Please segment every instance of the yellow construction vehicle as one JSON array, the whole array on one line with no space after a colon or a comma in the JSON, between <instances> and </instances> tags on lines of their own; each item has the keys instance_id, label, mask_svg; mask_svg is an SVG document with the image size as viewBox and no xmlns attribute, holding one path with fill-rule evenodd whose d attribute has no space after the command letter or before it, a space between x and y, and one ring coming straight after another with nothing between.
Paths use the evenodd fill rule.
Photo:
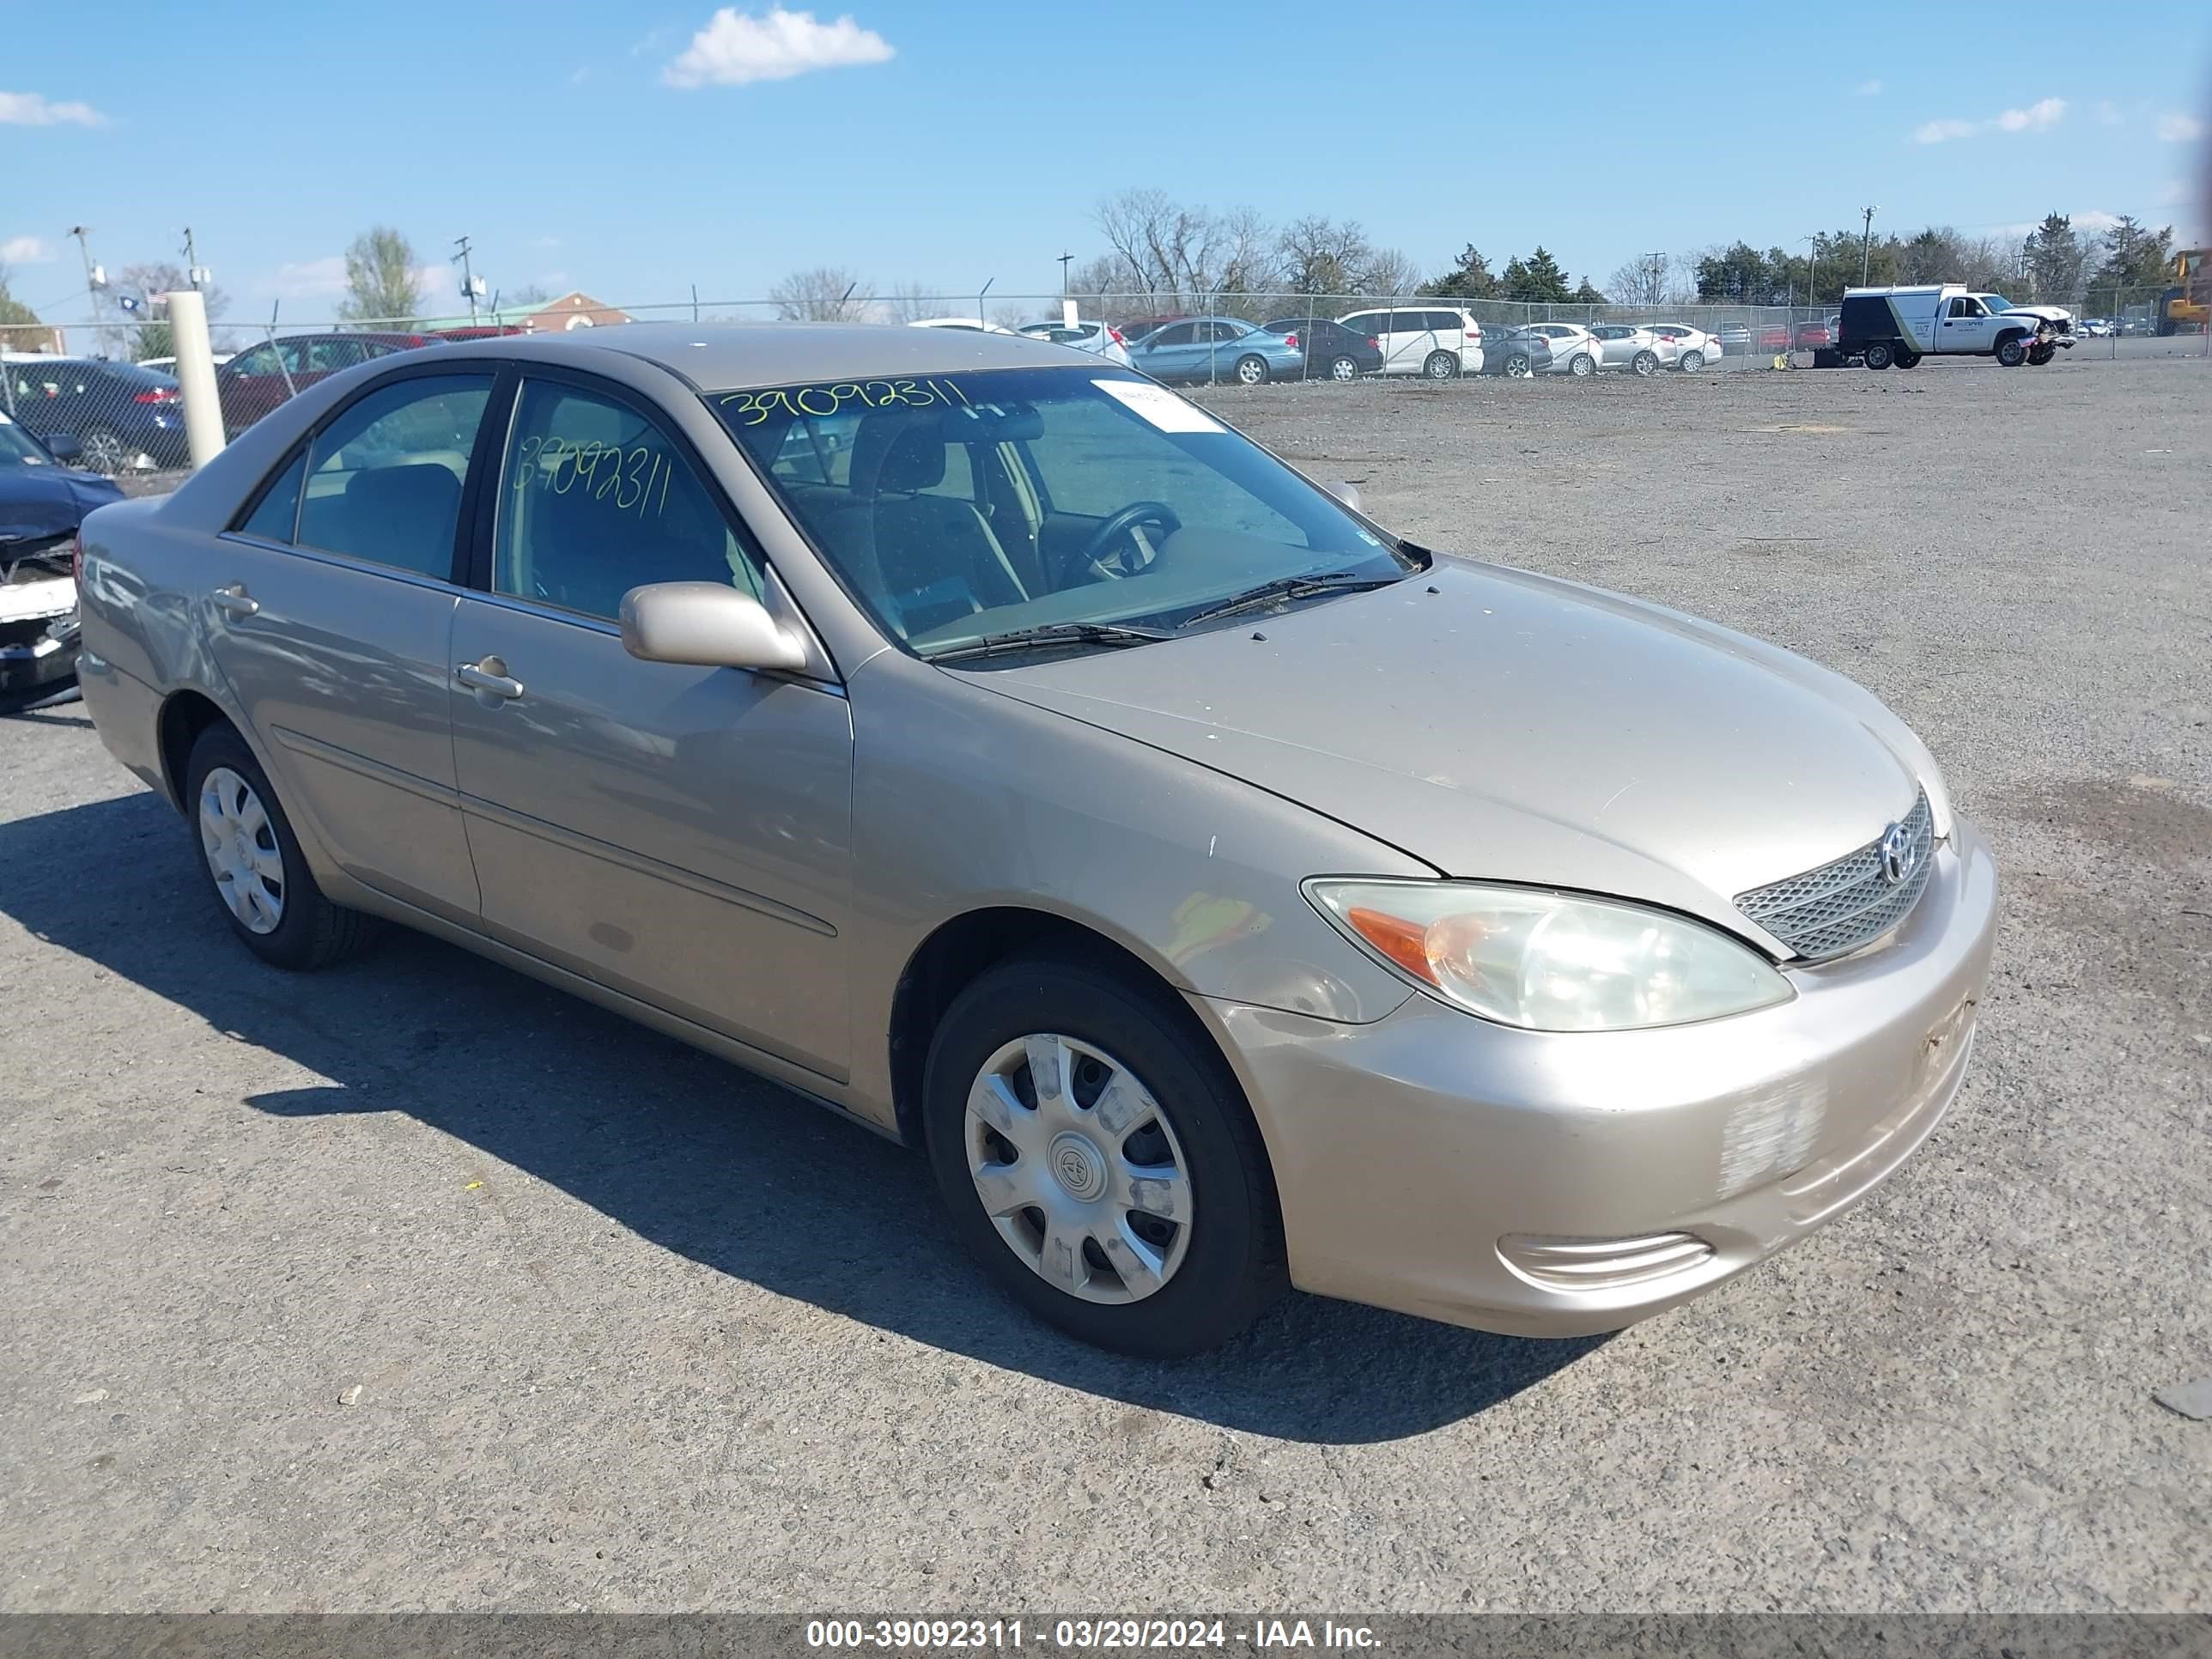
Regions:
<instances>
[{"instance_id":1,"label":"yellow construction vehicle","mask_svg":"<svg viewBox=\"0 0 2212 1659\"><path fill-rule=\"evenodd\" d=\"M2155 332L2162 336L2203 330L2212 317L2212 248L2180 251L2174 256L2172 271L2176 285L2165 290L2159 301Z\"/></svg>"}]
</instances>

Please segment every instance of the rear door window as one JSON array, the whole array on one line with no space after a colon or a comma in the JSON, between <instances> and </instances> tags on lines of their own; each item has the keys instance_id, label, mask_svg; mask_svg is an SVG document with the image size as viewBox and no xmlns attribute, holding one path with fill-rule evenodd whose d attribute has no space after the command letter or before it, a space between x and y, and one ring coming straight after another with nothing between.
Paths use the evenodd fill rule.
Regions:
<instances>
[{"instance_id":1,"label":"rear door window","mask_svg":"<svg viewBox=\"0 0 2212 1659\"><path fill-rule=\"evenodd\" d=\"M471 453L492 386L489 373L412 376L383 385L349 405L313 437L308 454L297 533L301 544L441 580L451 580L460 504Z\"/></svg>"},{"instance_id":2,"label":"rear door window","mask_svg":"<svg viewBox=\"0 0 2212 1659\"><path fill-rule=\"evenodd\" d=\"M560 383L525 380L509 439L494 542L494 591L607 620L616 617L623 595L638 586L670 581L705 581L730 585L757 598L763 590L758 562L748 542L741 541L690 462L652 419L612 398Z\"/></svg>"}]
</instances>

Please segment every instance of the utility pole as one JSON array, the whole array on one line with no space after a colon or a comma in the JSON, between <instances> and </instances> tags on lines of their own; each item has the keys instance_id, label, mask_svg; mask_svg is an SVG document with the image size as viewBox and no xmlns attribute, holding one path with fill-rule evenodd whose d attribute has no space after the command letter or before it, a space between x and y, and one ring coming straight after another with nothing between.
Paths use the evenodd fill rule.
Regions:
<instances>
[{"instance_id":1,"label":"utility pole","mask_svg":"<svg viewBox=\"0 0 2212 1659\"><path fill-rule=\"evenodd\" d=\"M1870 236L1872 219L1879 210L1878 206L1867 206L1863 210L1863 216L1862 286L1867 285L1869 279L1870 260Z\"/></svg>"},{"instance_id":2,"label":"utility pole","mask_svg":"<svg viewBox=\"0 0 2212 1659\"><path fill-rule=\"evenodd\" d=\"M194 236L190 227L184 227L183 231L184 243L181 251L186 261L186 274L189 285L197 291L209 287L211 279L210 275L199 263L197 257Z\"/></svg>"},{"instance_id":3,"label":"utility pole","mask_svg":"<svg viewBox=\"0 0 2212 1659\"><path fill-rule=\"evenodd\" d=\"M1809 264L1808 303L1816 305L1820 303L1817 297L1817 275L1820 245L1820 233L1808 234Z\"/></svg>"},{"instance_id":4,"label":"utility pole","mask_svg":"<svg viewBox=\"0 0 2212 1659\"><path fill-rule=\"evenodd\" d=\"M1068 296L1068 268L1074 256L1070 252L1065 252L1057 258L1062 268L1062 289L1063 299Z\"/></svg>"},{"instance_id":5,"label":"utility pole","mask_svg":"<svg viewBox=\"0 0 2212 1659\"><path fill-rule=\"evenodd\" d=\"M471 248L470 237L465 234L454 240L459 252L449 258L449 264L457 262L462 264L464 276L462 289L468 301L471 325L476 322L477 316L477 292L471 263Z\"/></svg>"},{"instance_id":6,"label":"utility pole","mask_svg":"<svg viewBox=\"0 0 2212 1659\"><path fill-rule=\"evenodd\" d=\"M86 283L89 319L94 325L95 349L101 344L98 331L100 320L100 293L108 285L104 268L95 262L89 251L88 238L90 228L80 224L70 228L68 234L79 241Z\"/></svg>"}]
</instances>

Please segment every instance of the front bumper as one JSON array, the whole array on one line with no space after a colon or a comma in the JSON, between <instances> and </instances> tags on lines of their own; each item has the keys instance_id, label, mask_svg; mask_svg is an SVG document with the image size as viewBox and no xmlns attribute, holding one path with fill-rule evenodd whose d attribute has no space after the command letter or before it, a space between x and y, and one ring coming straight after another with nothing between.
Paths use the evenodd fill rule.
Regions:
<instances>
[{"instance_id":1,"label":"front bumper","mask_svg":"<svg viewBox=\"0 0 2212 1659\"><path fill-rule=\"evenodd\" d=\"M1800 994L1787 1005L1730 1018L1643 1032L1533 1034L1492 1024L1419 995L1371 1025L1348 1025L1200 999L1248 1090L1273 1162L1293 1281L1305 1290L1522 1336L1571 1336L1618 1328L1677 1304L1791 1243L1863 1197L1925 1139L1961 1086L1988 968L1996 916L1996 867L1975 830L1957 819L1921 902L1884 945L1848 958L1790 972Z\"/></svg>"}]
</instances>

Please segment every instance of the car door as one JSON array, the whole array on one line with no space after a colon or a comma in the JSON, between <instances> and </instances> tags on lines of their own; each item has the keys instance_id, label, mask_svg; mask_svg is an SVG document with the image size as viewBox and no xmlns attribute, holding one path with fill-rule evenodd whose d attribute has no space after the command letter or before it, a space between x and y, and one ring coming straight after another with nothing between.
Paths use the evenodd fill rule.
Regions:
<instances>
[{"instance_id":1,"label":"car door","mask_svg":"<svg viewBox=\"0 0 2212 1659\"><path fill-rule=\"evenodd\" d=\"M1243 353L1242 343L1251 331L1247 325L1228 319L1215 319L1199 325L1199 331L1206 346L1205 372L1207 380L1224 380L1234 379L1234 364Z\"/></svg>"},{"instance_id":2,"label":"car door","mask_svg":"<svg viewBox=\"0 0 2212 1659\"><path fill-rule=\"evenodd\" d=\"M1147 336L1141 349L1133 353L1136 368L1163 380L1187 380L1195 374L1202 376L1210 341L1202 346L1198 338L1199 324L1185 322L1170 325Z\"/></svg>"},{"instance_id":3,"label":"car door","mask_svg":"<svg viewBox=\"0 0 2212 1659\"><path fill-rule=\"evenodd\" d=\"M848 704L823 657L820 678L645 662L625 652L617 617L623 592L648 582L699 580L738 585L805 628L697 458L631 392L532 368L521 378L498 488L485 490L473 591L460 601L453 630L453 756L488 933L550 963L836 1081L847 1076L849 1040L843 941L848 930L853 736Z\"/></svg>"},{"instance_id":4,"label":"car door","mask_svg":"<svg viewBox=\"0 0 2212 1659\"><path fill-rule=\"evenodd\" d=\"M495 380L492 370L441 364L434 373L401 369L335 410L277 470L240 518L219 538L211 590L194 599L216 666L295 812L340 867L363 884L445 918L475 926L479 901L455 789L448 692L459 528L477 468L478 432Z\"/></svg>"},{"instance_id":5,"label":"car door","mask_svg":"<svg viewBox=\"0 0 2212 1659\"><path fill-rule=\"evenodd\" d=\"M1384 373L1418 373L1429 347L1424 313L1415 311L1396 310L1381 314L1386 328L1378 337L1378 343L1384 357Z\"/></svg>"},{"instance_id":6,"label":"car door","mask_svg":"<svg viewBox=\"0 0 2212 1659\"><path fill-rule=\"evenodd\" d=\"M1990 351L1993 320L1979 301L1963 295L1949 300L1939 332L1938 350L1948 353L1975 353Z\"/></svg>"}]
</instances>

